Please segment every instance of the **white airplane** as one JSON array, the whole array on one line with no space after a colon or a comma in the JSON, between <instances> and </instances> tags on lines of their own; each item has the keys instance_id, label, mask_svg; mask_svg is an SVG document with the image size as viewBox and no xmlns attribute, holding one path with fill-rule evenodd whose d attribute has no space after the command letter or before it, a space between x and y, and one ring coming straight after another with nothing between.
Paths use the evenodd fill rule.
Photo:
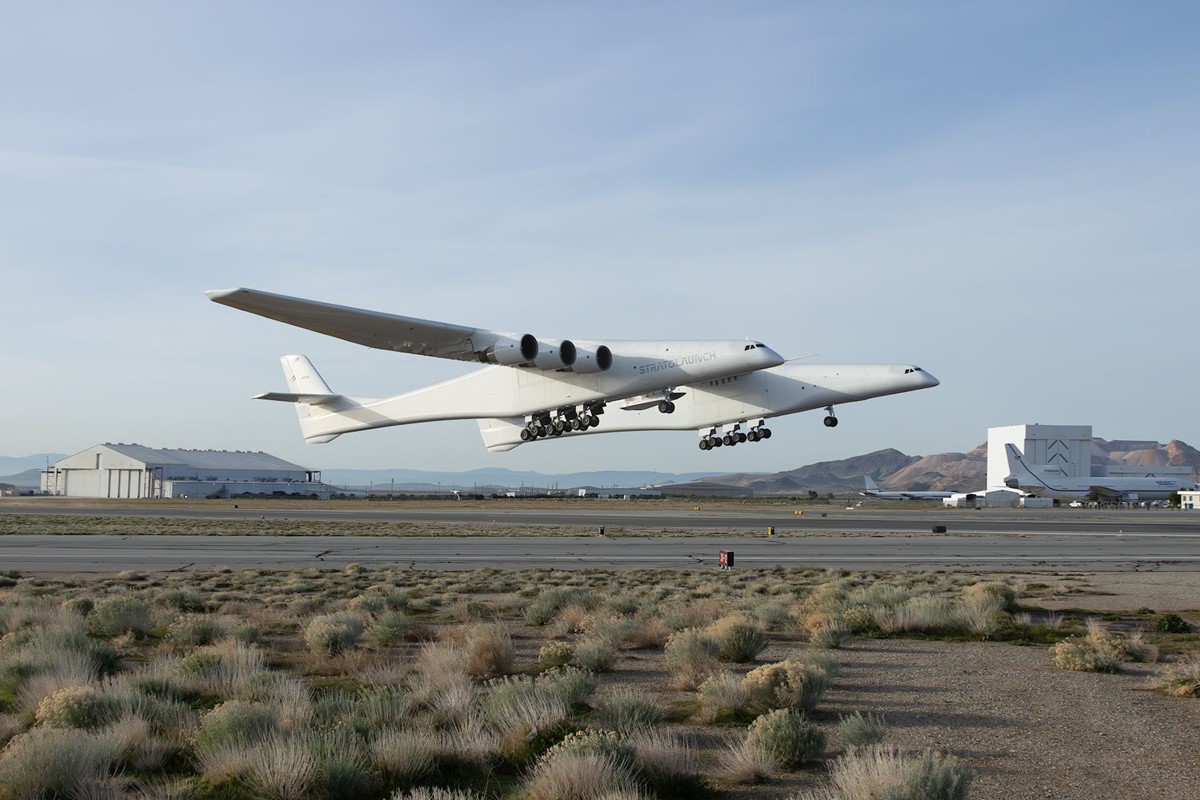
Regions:
<instances>
[{"instance_id":1,"label":"white airplane","mask_svg":"<svg viewBox=\"0 0 1200 800\"><path fill-rule=\"evenodd\" d=\"M1032 465L1027 463L1021 451L1014 444L1005 444L1010 475L1004 479L1008 487L1040 496L1071 500L1131 501L1168 499L1172 493L1196 488L1193 483L1172 477L1100 477L1070 477L1059 467L1052 465Z\"/></svg>"},{"instance_id":2,"label":"white airplane","mask_svg":"<svg viewBox=\"0 0 1200 800\"><path fill-rule=\"evenodd\" d=\"M352 308L242 288L206 291L206 296L214 302L373 348L488 364L485 368L438 384L383 399L352 398L333 392L304 355L287 355L281 359L289 391L260 393L255 398L295 403L303 435L308 443L326 443L347 432L438 420L476 419L488 451L504 451L542 438L597 432L601 416L611 409L600 432L698 429L702 450L771 438L766 419L824 407L826 427L836 427L835 405L937 386L939 381L921 368L908 365L818 365L789 363L762 342L729 340L687 341L546 340L527 334L499 332Z\"/></svg>"},{"instance_id":3,"label":"white airplane","mask_svg":"<svg viewBox=\"0 0 1200 800\"><path fill-rule=\"evenodd\" d=\"M882 491L874 480L869 476L864 476L866 490L860 493L864 496L882 499L895 499L899 500L914 499L941 499L951 497L953 493L941 491Z\"/></svg>"}]
</instances>

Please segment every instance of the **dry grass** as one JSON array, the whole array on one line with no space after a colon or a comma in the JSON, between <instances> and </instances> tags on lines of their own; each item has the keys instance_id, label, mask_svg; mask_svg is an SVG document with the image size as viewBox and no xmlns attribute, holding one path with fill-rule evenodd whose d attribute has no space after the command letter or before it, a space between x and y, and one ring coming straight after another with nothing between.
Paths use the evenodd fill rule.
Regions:
<instances>
[{"instance_id":1,"label":"dry grass","mask_svg":"<svg viewBox=\"0 0 1200 800\"><path fill-rule=\"evenodd\" d=\"M0 765L23 772L16 785L32 785L30 738L62 733L62 741L45 740L47 782L68 751L80 762L83 783L59 790L83 797L179 797L178 784L201 780L216 795L357 797L457 776L480 776L487 800L534 790L547 796L578 791L565 762L601 773L589 797L702 796L724 771L739 784L767 780L796 765L769 748L719 744L726 724L748 724L756 711L813 708L836 673L835 662L812 646L788 642L805 635L799 624L823 619L814 632L854 628L869 635L879 616L900 632L934 630L948 619L964 631L961 610L974 603L988 620L1005 619L996 589L971 589L971 579L930 575L886 578L809 570L730 573L715 581L708 572L500 570L443 573L356 569L253 570L65 578L13 578L0 597ZM1131 658L1150 658L1150 643L1136 635L1112 638L1099 631L1076 638ZM148 609L151 626L95 625L91 617L100 609ZM1171 691L1195 693L1200 667L1185 659L1173 663ZM763 658L781 659L740 676L742 668L721 666L719 658ZM357 633L305 638L317 616L330 628L345 622ZM838 740L859 749L874 739L871 731L850 732L844 720ZM612 728L605 736L586 734L556 745L568 732L600 726ZM535 663L562 664L567 658L590 668L557 667L534 677ZM817 732L832 735L836 721L818 715ZM797 714L779 712L768 719L800 720ZM700 689L691 697L675 691L680 686ZM549 613L549 625L527 625Z\"/></svg>"}]
</instances>

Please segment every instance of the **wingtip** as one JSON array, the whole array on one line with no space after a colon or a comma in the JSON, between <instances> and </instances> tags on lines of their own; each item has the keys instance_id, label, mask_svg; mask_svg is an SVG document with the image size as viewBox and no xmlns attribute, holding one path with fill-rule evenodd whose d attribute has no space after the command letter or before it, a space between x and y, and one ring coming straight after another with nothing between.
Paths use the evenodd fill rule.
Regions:
<instances>
[{"instance_id":1,"label":"wingtip","mask_svg":"<svg viewBox=\"0 0 1200 800\"><path fill-rule=\"evenodd\" d=\"M240 287L234 287L236 288L206 290L204 293L207 298L215 302L219 302L244 290Z\"/></svg>"}]
</instances>

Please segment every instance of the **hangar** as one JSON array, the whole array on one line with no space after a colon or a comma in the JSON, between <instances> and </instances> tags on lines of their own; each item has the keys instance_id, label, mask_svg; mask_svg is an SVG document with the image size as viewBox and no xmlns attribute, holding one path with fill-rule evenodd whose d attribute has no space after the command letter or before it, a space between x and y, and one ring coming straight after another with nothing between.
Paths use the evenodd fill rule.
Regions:
<instances>
[{"instance_id":1,"label":"hangar","mask_svg":"<svg viewBox=\"0 0 1200 800\"><path fill-rule=\"evenodd\" d=\"M338 490L321 482L320 472L297 465L263 452L173 449L159 449L136 444L105 444L96 445L59 461L42 473L42 490L48 494L72 497L106 498L198 498L249 495L283 496L296 495L328 498Z\"/></svg>"}]
</instances>

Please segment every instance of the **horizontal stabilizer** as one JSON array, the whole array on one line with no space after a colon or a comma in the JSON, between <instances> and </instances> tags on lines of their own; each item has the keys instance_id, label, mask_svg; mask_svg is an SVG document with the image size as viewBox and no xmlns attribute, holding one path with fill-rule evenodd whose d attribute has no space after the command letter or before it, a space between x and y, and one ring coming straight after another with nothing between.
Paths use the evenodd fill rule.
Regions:
<instances>
[{"instance_id":1,"label":"horizontal stabilizer","mask_svg":"<svg viewBox=\"0 0 1200 800\"><path fill-rule=\"evenodd\" d=\"M302 403L319 406L332 405L346 398L342 395L329 393L295 393L265 392L254 396L253 399L270 400L294 403Z\"/></svg>"}]
</instances>

